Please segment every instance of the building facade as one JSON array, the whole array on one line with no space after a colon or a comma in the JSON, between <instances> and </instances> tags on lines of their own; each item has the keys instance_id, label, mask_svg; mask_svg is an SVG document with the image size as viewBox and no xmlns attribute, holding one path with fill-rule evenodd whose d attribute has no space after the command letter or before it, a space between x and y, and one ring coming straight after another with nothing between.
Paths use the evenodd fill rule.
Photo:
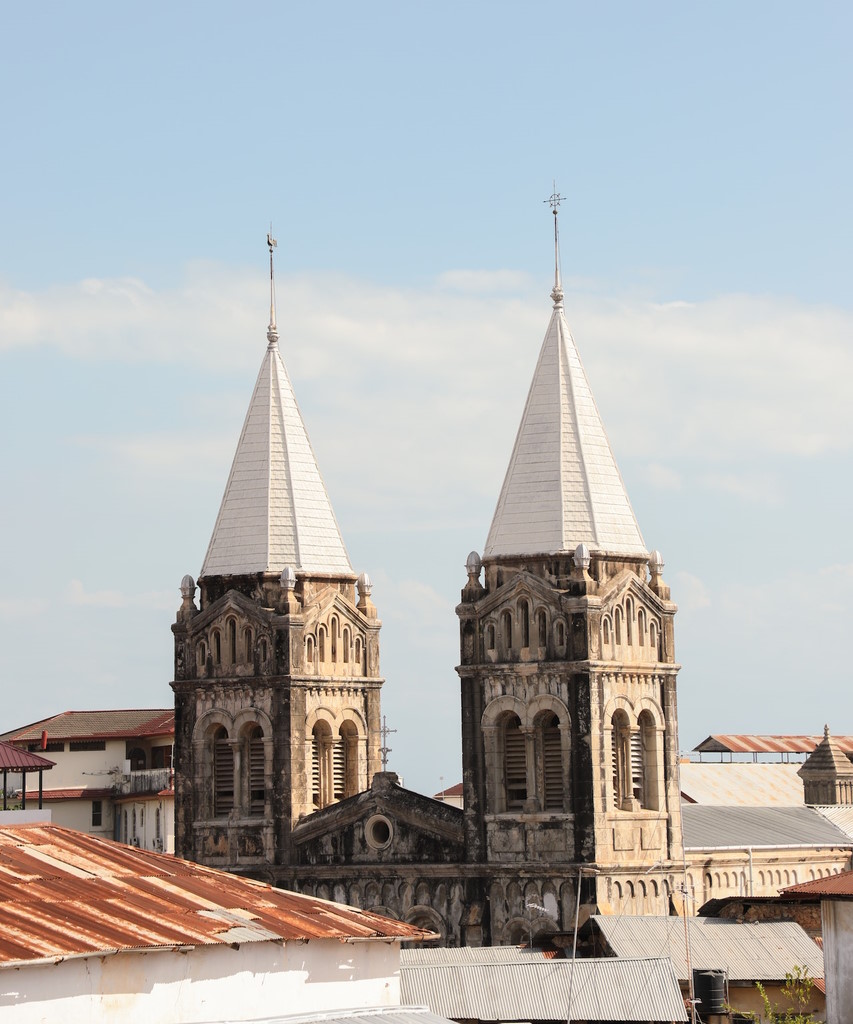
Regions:
<instances>
[{"instance_id":1,"label":"building facade","mask_svg":"<svg viewBox=\"0 0 853 1024\"><path fill-rule=\"evenodd\" d=\"M484 555L471 554L459 608L464 810L402 789L393 773L381 772L379 627L367 576L353 573L279 350L273 302L266 350L198 584L185 576L175 632L176 853L190 859L391 915L439 933L443 945L515 943L536 933L570 931L579 908L667 914L683 860L677 776L677 706L672 604L659 554L646 550L565 316L558 270L550 319Z\"/></svg>"}]
</instances>

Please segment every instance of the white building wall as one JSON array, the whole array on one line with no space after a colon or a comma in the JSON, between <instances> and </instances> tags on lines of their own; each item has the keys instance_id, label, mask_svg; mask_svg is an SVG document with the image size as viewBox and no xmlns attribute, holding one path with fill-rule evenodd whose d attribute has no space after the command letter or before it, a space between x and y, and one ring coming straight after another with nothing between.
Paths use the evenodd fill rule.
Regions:
<instances>
[{"instance_id":1,"label":"white building wall","mask_svg":"<svg viewBox=\"0 0 853 1024\"><path fill-rule=\"evenodd\" d=\"M312 940L303 942L242 942L236 950L230 946L197 947L188 951L133 952L67 959L57 964L0 969L0 1018L6 1024L41 1024L45 1021L115 1020L127 1024L150 1024L154 1021L168 1021L172 1024L195 1024L337 1010L400 1005L399 944L375 940L350 944L334 940Z\"/></svg>"},{"instance_id":2,"label":"white building wall","mask_svg":"<svg viewBox=\"0 0 853 1024\"><path fill-rule=\"evenodd\" d=\"M853 1019L853 902L841 900L822 900L821 908L824 963L826 986L826 1024L849 1024Z\"/></svg>"}]
</instances>

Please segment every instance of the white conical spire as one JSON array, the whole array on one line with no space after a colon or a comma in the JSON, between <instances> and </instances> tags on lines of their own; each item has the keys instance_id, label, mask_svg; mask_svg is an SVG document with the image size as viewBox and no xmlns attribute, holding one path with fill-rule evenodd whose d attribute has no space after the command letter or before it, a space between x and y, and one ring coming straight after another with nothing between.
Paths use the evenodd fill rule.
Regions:
<instances>
[{"instance_id":1,"label":"white conical spire","mask_svg":"<svg viewBox=\"0 0 853 1024\"><path fill-rule=\"evenodd\" d=\"M486 544L483 558L573 551L582 542L592 550L643 556L646 550L564 312L558 257L555 253L555 286L551 294L554 306L532 382L517 437Z\"/></svg>"},{"instance_id":2,"label":"white conical spire","mask_svg":"<svg viewBox=\"0 0 853 1024\"><path fill-rule=\"evenodd\" d=\"M352 568L279 350L271 279L271 312L267 347L237 447L227 485L200 576L272 572L280 573L287 565L308 572L352 574ZM276 242L269 236L270 253Z\"/></svg>"}]
</instances>

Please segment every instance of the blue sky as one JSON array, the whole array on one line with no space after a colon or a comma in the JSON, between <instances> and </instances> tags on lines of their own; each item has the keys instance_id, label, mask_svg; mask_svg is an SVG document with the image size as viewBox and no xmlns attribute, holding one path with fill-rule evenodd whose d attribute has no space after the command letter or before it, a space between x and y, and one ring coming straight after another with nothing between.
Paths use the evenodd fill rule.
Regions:
<instances>
[{"instance_id":1,"label":"blue sky","mask_svg":"<svg viewBox=\"0 0 853 1024\"><path fill-rule=\"evenodd\" d=\"M282 348L354 566L371 574L383 628L384 711L396 729L390 766L428 793L460 777L456 605L468 551L483 545L550 310L552 179L563 194L561 233L567 312L647 544L661 549L679 612L676 633L682 749L715 731L853 733L845 633L853 612L853 556L850 543L853 343L849 9L839 4L379 4L123 5L50 3L6 10L0 48L4 157L0 165L0 414L3 418L0 609L4 685L3 730L67 708L169 705L172 622L182 574L199 571L266 339L266 227L274 223Z\"/></svg>"}]
</instances>

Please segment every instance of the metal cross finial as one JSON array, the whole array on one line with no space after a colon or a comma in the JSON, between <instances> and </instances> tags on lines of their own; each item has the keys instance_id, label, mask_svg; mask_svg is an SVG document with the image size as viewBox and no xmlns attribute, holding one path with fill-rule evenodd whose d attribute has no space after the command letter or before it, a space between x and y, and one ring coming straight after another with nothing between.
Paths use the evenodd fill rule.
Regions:
<instances>
[{"instance_id":1,"label":"metal cross finial","mask_svg":"<svg viewBox=\"0 0 853 1024\"><path fill-rule=\"evenodd\" d=\"M392 748L387 746L387 739L389 734L396 733L398 730L387 727L387 723L386 716L382 716L382 725L380 731L382 738L383 744L380 748L380 753L382 757L382 761L383 771L387 770L387 766L388 754L392 752Z\"/></svg>"},{"instance_id":2,"label":"metal cross finial","mask_svg":"<svg viewBox=\"0 0 853 1024\"><path fill-rule=\"evenodd\" d=\"M565 198L558 193L556 189L556 184L554 181L553 186L554 190L550 197L544 201L550 205L554 216L554 235L555 257L555 283L551 295L555 308L562 304L563 294L560 277L559 260L558 229L558 209L560 204Z\"/></svg>"},{"instance_id":3,"label":"metal cross finial","mask_svg":"<svg viewBox=\"0 0 853 1024\"><path fill-rule=\"evenodd\" d=\"M270 257L270 284L271 290L270 313L270 322L268 332L268 339L271 346L277 341L278 335L276 327L275 310L274 269L273 262L273 251L277 246L277 241L272 235L272 223L270 229L267 235L267 241Z\"/></svg>"}]
</instances>

